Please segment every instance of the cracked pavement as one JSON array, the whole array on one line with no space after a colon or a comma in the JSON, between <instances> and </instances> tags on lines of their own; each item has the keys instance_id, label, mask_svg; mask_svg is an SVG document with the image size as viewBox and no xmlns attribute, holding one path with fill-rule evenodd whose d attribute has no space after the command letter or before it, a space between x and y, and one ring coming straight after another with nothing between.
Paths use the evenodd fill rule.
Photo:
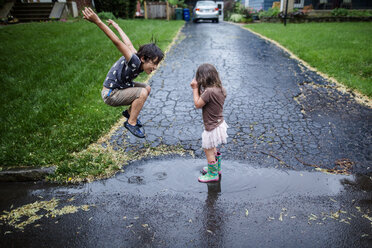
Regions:
<instances>
[{"instance_id":1,"label":"cracked pavement","mask_svg":"<svg viewBox=\"0 0 372 248\"><path fill-rule=\"evenodd\" d=\"M168 53L163 64L150 80L153 92L145 105L140 117L145 126L147 138L139 139L127 133L123 125L115 131L109 141L113 147L103 142L102 148L140 152L142 148L179 145L195 152L196 158L174 156L146 159L132 162L112 178L76 185L54 185L42 182L14 183L0 183L0 247L244 247L248 244L255 247L371 247L371 194L372 190L371 163L371 109L357 103L350 93L339 92L336 86L300 64L274 45L237 26L226 23L185 24L177 42ZM228 94L225 104L224 116L229 126L228 144L221 148L223 155L223 178L217 183L203 184L196 182L206 159L201 149L201 133L203 129L201 110L194 109L190 84L199 63L213 63L217 68ZM352 175L337 175L311 171L314 167L333 168L336 162L339 166L348 165Z\"/></svg>"},{"instance_id":2,"label":"cracked pavement","mask_svg":"<svg viewBox=\"0 0 372 248\"><path fill-rule=\"evenodd\" d=\"M161 144L170 145L180 145L184 148L194 151L197 158L203 158L204 154L201 148L201 134L203 130L201 111L194 108L192 100L192 92L189 85L199 65L203 63L213 63L219 72L222 82L228 93L224 108L224 115L228 126L228 143L221 148L224 158L248 161L267 167L285 167L295 169L308 169L312 167L332 168L344 161L352 164L352 171L359 173L371 173L371 135L372 111L369 107L359 104L353 97L353 93L337 91L337 85L308 69L288 54L271 43L258 37L247 30L228 23L202 23L198 24L186 24L174 46L170 50L161 66L149 81L152 91L139 117L145 125L146 139L138 139L127 133L124 127L120 127L109 140L115 149L134 150L149 146L155 147Z\"/></svg>"}]
</instances>

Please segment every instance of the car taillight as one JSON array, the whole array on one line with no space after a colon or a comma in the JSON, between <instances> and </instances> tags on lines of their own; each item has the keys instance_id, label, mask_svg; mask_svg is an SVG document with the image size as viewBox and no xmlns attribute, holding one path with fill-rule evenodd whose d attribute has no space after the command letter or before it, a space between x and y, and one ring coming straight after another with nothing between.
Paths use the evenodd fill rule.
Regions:
<instances>
[{"instance_id":1,"label":"car taillight","mask_svg":"<svg viewBox=\"0 0 372 248\"><path fill-rule=\"evenodd\" d=\"M218 11L220 9L216 8L215 7L215 11Z\"/></svg>"},{"instance_id":2,"label":"car taillight","mask_svg":"<svg viewBox=\"0 0 372 248\"><path fill-rule=\"evenodd\" d=\"M198 8L196 8L195 11L200 11L200 9Z\"/></svg>"}]
</instances>

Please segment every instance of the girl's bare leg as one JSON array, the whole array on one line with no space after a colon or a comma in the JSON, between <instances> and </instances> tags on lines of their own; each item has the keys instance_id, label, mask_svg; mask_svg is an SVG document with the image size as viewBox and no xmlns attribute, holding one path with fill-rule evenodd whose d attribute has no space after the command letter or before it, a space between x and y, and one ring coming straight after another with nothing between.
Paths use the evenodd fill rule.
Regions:
<instances>
[{"instance_id":1,"label":"girl's bare leg","mask_svg":"<svg viewBox=\"0 0 372 248\"><path fill-rule=\"evenodd\" d=\"M209 164L212 164L212 162L216 162L215 154L216 152L216 148L213 148L209 149L204 149L204 151L206 155L207 160Z\"/></svg>"}]
</instances>

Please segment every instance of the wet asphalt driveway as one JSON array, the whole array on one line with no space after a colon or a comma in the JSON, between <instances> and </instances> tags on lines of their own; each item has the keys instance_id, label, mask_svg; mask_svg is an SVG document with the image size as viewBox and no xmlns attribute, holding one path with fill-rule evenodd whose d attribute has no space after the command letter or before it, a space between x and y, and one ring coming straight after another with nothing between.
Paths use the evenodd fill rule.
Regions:
<instances>
[{"instance_id":1,"label":"wet asphalt driveway","mask_svg":"<svg viewBox=\"0 0 372 248\"><path fill-rule=\"evenodd\" d=\"M0 211L9 211L21 206L35 221L19 229L0 221L0 247L259 247L367 247L372 245L372 165L371 160L372 110L356 102L349 93L342 93L331 83L303 66L272 44L237 26L225 23L189 23L184 27L179 39L169 52L163 64L150 80L152 92L140 116L148 136L144 139L137 139L127 133L123 126L116 131L109 142L115 149L127 151L139 150L149 146L178 145L194 152L196 158L171 156L135 162L127 166L123 172L110 179L77 186L54 186L41 183L0 183ZM193 108L192 93L189 85L199 64L208 62L215 65L228 92L224 112L226 122L230 125L228 144L221 148L223 176L221 182L207 185L196 182L199 171L206 163L201 148L202 112ZM348 172L352 175L337 175L324 173L327 168L331 172ZM12 224L28 221L29 217L22 217Z\"/></svg>"}]
</instances>

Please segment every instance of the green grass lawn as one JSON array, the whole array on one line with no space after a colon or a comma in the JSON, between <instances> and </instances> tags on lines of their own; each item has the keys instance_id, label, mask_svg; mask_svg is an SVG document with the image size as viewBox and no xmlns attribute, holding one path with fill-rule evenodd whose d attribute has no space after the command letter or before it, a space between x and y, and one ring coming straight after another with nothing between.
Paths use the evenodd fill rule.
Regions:
<instances>
[{"instance_id":1,"label":"green grass lawn","mask_svg":"<svg viewBox=\"0 0 372 248\"><path fill-rule=\"evenodd\" d=\"M333 77L341 83L352 89L356 90L370 98L372 95L372 24L369 22L357 22L355 23L318 23L296 24L287 24L286 28L283 24L266 23L245 25L250 29L278 42L291 51L300 58L307 62L318 70L328 75Z\"/></svg>"},{"instance_id":2,"label":"green grass lawn","mask_svg":"<svg viewBox=\"0 0 372 248\"><path fill-rule=\"evenodd\" d=\"M69 158L71 153L82 150L108 130L120 117L121 109L111 107L103 103L100 94L104 78L112 65L121 55L112 43L96 25L82 20L75 22L63 22L31 23L0 27L0 38L1 42L0 51L1 56L0 67L2 93L0 111L0 134L1 140L0 169L13 166L42 166L60 163ZM127 34L136 48L142 44L149 43L152 37L156 39L159 46L164 52L184 22L180 21L144 20L116 20ZM145 81L148 75L141 75L137 81Z\"/></svg>"}]
</instances>

